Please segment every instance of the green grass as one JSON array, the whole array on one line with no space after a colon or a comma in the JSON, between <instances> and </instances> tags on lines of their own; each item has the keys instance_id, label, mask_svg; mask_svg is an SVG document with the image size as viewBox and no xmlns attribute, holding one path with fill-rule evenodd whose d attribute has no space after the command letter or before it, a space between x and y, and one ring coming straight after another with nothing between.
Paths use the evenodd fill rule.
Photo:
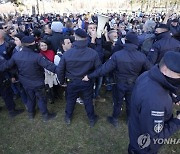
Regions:
<instances>
[{"instance_id":1,"label":"green grass","mask_svg":"<svg viewBox=\"0 0 180 154\"><path fill-rule=\"evenodd\" d=\"M41 116L39 112L37 113L34 121L28 120L26 111L20 115L13 119L9 119L7 111L4 106L3 109L0 113L0 154L126 154L128 146L128 134L127 127L125 119L125 113L124 109L120 120L120 124L118 128L115 128L106 122L106 116L111 115L112 111L112 100L110 94L105 94L107 101L104 103L97 103L95 110L100 117L99 121L97 123L94 128L89 128L88 120L83 105L77 104L74 113L74 115L71 126L66 126L64 123L64 118L65 100L59 100L54 103L56 104L48 104L49 111L57 112L58 117L54 120L50 121L46 123L42 122ZM163 154L179 154L180 150L179 145L166 145L161 148L160 153ZM16 101L17 108L22 108L23 106L20 101ZM180 131L173 136L175 138L180 138ZM2 101L0 101L0 106L4 105Z\"/></svg>"}]
</instances>

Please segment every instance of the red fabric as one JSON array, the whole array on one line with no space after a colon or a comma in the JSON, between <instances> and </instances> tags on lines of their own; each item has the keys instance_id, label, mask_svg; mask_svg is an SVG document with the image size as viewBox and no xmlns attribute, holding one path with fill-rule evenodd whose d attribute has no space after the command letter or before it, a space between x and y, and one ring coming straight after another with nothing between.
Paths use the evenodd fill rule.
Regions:
<instances>
[{"instance_id":1,"label":"red fabric","mask_svg":"<svg viewBox=\"0 0 180 154\"><path fill-rule=\"evenodd\" d=\"M53 50L49 50L45 51L41 51L39 52L49 60L52 62L54 62L54 58L55 54Z\"/></svg>"},{"instance_id":2,"label":"red fabric","mask_svg":"<svg viewBox=\"0 0 180 154\"><path fill-rule=\"evenodd\" d=\"M47 23L50 21L46 18L44 21Z\"/></svg>"}]
</instances>

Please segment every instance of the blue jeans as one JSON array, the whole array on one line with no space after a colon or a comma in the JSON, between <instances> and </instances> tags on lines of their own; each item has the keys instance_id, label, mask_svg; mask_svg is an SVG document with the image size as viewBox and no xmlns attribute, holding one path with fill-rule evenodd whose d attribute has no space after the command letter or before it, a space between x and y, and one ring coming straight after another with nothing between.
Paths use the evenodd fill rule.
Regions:
<instances>
[{"instance_id":1,"label":"blue jeans","mask_svg":"<svg viewBox=\"0 0 180 154\"><path fill-rule=\"evenodd\" d=\"M112 91L113 87L112 89L113 86L112 84L113 82L113 78L111 76L107 76L105 77L106 89L108 91Z\"/></svg>"},{"instance_id":2,"label":"blue jeans","mask_svg":"<svg viewBox=\"0 0 180 154\"><path fill-rule=\"evenodd\" d=\"M95 116L94 112L93 99L93 82L91 81L86 82L79 79L80 80L75 80L68 82L66 92L66 107L65 111L66 117L71 118L73 113L76 102L76 100L79 96L81 94L84 104L87 115L89 119L90 120L94 120Z\"/></svg>"},{"instance_id":3,"label":"blue jeans","mask_svg":"<svg viewBox=\"0 0 180 154\"><path fill-rule=\"evenodd\" d=\"M103 77L99 77L95 79L95 85L94 94L94 98L98 98L96 97L99 96L99 93L102 85Z\"/></svg>"}]
</instances>

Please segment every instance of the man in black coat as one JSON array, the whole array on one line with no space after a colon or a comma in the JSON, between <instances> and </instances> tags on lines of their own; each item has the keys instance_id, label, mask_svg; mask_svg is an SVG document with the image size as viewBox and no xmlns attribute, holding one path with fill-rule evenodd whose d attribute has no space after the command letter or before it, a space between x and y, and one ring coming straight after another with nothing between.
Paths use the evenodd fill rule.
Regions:
<instances>
[{"instance_id":1,"label":"man in black coat","mask_svg":"<svg viewBox=\"0 0 180 154\"><path fill-rule=\"evenodd\" d=\"M91 23L89 24L88 25L87 31L88 35L88 47L92 48L93 49L97 52L102 63L103 63L104 57L104 51L102 42L102 38L97 38L97 25L95 23ZM105 102L105 98L100 97L99 93L100 93L101 86L102 86L103 77L99 77L95 79L94 95L94 99L97 101L101 102Z\"/></svg>"},{"instance_id":2,"label":"man in black coat","mask_svg":"<svg viewBox=\"0 0 180 154\"><path fill-rule=\"evenodd\" d=\"M169 138L173 134L180 129L180 114L175 118L173 118L173 102L170 93L174 93L180 85L180 53L172 51L166 53L163 58L159 64L154 66L151 70L142 74L137 80L135 86L133 90L131 99L132 103L130 107L131 114L129 120L129 136L130 140L129 149L129 154L135 154L133 153L144 154L152 154L150 153L156 154L161 145L156 141Z\"/></svg>"},{"instance_id":3,"label":"man in black coat","mask_svg":"<svg viewBox=\"0 0 180 154\"><path fill-rule=\"evenodd\" d=\"M51 45L52 48L55 53L57 53L57 51L60 47L60 43L63 39L63 32L62 34L63 24L59 21L56 21L52 22L51 28L52 32L52 36L48 37L48 41L50 41Z\"/></svg>"},{"instance_id":4,"label":"man in black coat","mask_svg":"<svg viewBox=\"0 0 180 154\"><path fill-rule=\"evenodd\" d=\"M70 124L72 117L73 111L75 106L76 100L80 94L81 94L87 114L90 123L90 127L93 127L96 122L98 118L95 114L94 112L93 99L93 79L88 82L86 82L82 81L82 78L87 74L88 74L101 65L101 63L98 55L96 51L90 48L88 48L87 33L83 30L78 28L75 32L75 41L72 48L64 53L62 57L58 66L59 68L57 75L59 80L61 84L65 84L65 77L67 80L66 101L67 102L65 112L65 120L66 124Z\"/></svg>"}]
</instances>

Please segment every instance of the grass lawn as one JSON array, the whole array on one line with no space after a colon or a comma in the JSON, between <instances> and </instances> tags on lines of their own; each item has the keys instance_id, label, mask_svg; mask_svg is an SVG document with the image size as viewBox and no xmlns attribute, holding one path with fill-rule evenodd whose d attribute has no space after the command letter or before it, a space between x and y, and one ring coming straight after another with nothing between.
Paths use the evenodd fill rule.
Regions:
<instances>
[{"instance_id":1,"label":"grass lawn","mask_svg":"<svg viewBox=\"0 0 180 154\"><path fill-rule=\"evenodd\" d=\"M100 117L99 121L97 123L94 128L89 128L88 120L83 105L76 104L76 106L72 123L69 127L64 124L64 118L65 100L59 100L54 103L56 104L48 104L49 111L57 112L58 117L54 120L44 123L42 122L40 113L38 112L36 115L35 120L32 121L28 120L26 111L20 115L13 119L8 118L7 110L3 107L3 109L0 113L0 154L126 154L128 146L128 131L125 119L125 111L124 109L120 120L120 124L118 128L115 128L106 122L106 116L110 115L112 111L112 99L110 94L104 94L107 100L105 103L97 103L95 110ZM160 149L160 154L180 154L180 148L179 144L177 145L165 145ZM17 108L22 108L23 106L20 101L16 101ZM180 138L180 131L173 136L173 138ZM0 99L0 107L5 105Z\"/></svg>"}]
</instances>

